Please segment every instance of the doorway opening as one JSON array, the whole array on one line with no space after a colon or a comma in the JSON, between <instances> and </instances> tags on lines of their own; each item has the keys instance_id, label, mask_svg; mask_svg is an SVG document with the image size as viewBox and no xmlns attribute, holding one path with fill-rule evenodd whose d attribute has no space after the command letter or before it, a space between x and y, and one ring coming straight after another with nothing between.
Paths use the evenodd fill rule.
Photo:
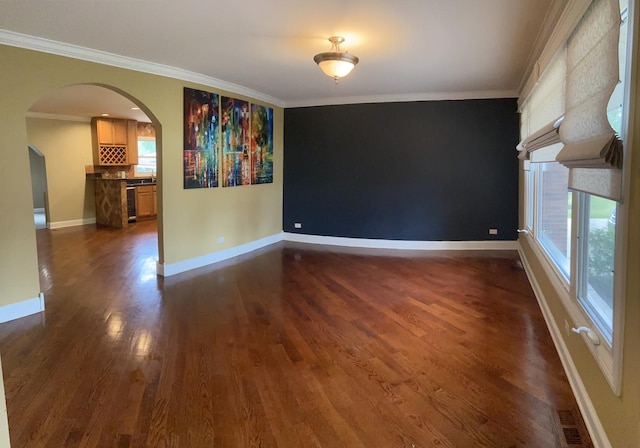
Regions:
<instances>
[{"instance_id":1,"label":"doorway opening","mask_svg":"<svg viewBox=\"0 0 640 448\"><path fill-rule=\"evenodd\" d=\"M31 180L34 217L35 230L47 228L48 219L47 216L47 189L46 166L45 155L35 147L30 145L28 146Z\"/></svg>"},{"instance_id":2,"label":"doorway opening","mask_svg":"<svg viewBox=\"0 0 640 448\"><path fill-rule=\"evenodd\" d=\"M115 240L127 230L98 223L98 211L102 208L108 211L124 207L124 227L134 227L142 219L146 220L144 228L149 237L147 240L156 250L146 251L142 263L155 268L156 262L162 261L162 170L159 161L162 148L161 124L145 105L129 94L113 86L99 84L77 84L58 89L36 101L26 113L27 134L29 147L34 208L34 224L38 232L60 232L69 233L108 232L111 239ZM97 153L97 120L116 126L125 123L127 160L106 164ZM125 195L122 203L116 205L106 203L109 197L99 195L97 184L102 179L113 180L118 179L123 188L140 189L143 194L130 196L132 203L127 205ZM126 212L139 202L145 205L146 215ZM50 282L41 280L41 291L46 292ZM38 234L37 245L44 239Z\"/></svg>"}]
</instances>

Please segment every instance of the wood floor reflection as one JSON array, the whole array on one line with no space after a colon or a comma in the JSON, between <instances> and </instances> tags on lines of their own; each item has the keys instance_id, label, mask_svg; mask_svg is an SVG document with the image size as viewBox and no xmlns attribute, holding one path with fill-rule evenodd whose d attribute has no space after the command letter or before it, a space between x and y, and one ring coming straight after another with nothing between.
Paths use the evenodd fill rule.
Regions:
<instances>
[{"instance_id":1,"label":"wood floor reflection","mask_svg":"<svg viewBox=\"0 0 640 448\"><path fill-rule=\"evenodd\" d=\"M92 227L37 231L42 290L45 294L46 312L0 325L0 338L11 438L13 447L458 447L565 446L566 415L575 416L574 426L589 447L588 437L555 349L524 272L516 266L517 253L456 253L414 254L342 250L280 243L217 266L212 266L162 280L155 275L157 248L155 222L147 220L117 231Z\"/></svg>"}]
</instances>

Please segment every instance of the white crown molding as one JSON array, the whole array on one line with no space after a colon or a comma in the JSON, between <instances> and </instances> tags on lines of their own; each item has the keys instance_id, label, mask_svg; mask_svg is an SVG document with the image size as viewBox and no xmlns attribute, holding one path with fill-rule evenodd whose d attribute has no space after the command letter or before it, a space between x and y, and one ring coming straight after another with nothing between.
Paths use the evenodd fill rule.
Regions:
<instances>
[{"instance_id":1,"label":"white crown molding","mask_svg":"<svg viewBox=\"0 0 640 448\"><path fill-rule=\"evenodd\" d=\"M544 41L544 46L540 51L538 42L536 42L537 60L528 62L528 71L525 72L520 82L519 108L524 103L549 64L560 48L567 40L592 2L594 0L568 0L565 7L556 20L552 30L548 32Z\"/></svg>"},{"instance_id":2,"label":"white crown molding","mask_svg":"<svg viewBox=\"0 0 640 448\"><path fill-rule=\"evenodd\" d=\"M374 103L405 102L430 101L460 100L479 99L518 98L518 90L497 90L495 91L478 91L456 92L445 92L423 93L379 95L325 98L321 98L306 100L300 100L286 101L284 108L308 107L334 105Z\"/></svg>"},{"instance_id":3,"label":"white crown molding","mask_svg":"<svg viewBox=\"0 0 640 448\"><path fill-rule=\"evenodd\" d=\"M77 116L69 115L64 115L48 113L36 112L27 112L26 115L27 118L33 118L42 119L57 120L66 121L79 122L90 123L92 118L86 117Z\"/></svg>"},{"instance_id":4,"label":"white crown molding","mask_svg":"<svg viewBox=\"0 0 640 448\"><path fill-rule=\"evenodd\" d=\"M160 76L164 76L242 95L284 108L372 103L458 100L477 99L510 98L518 98L518 90L418 93L341 97L286 101L274 97L239 85L183 69L128 57L75 45L0 29L0 44L62 56ZM51 119L63 119L61 118L47 117Z\"/></svg>"},{"instance_id":5,"label":"white crown molding","mask_svg":"<svg viewBox=\"0 0 640 448\"><path fill-rule=\"evenodd\" d=\"M86 61L172 78L204 85L213 88L223 90L242 95L284 108L284 102L278 98L235 84L193 72L174 67L141 60L75 45L27 35L6 30L0 29L0 44L53 54Z\"/></svg>"},{"instance_id":6,"label":"white crown molding","mask_svg":"<svg viewBox=\"0 0 640 448\"><path fill-rule=\"evenodd\" d=\"M560 17L564 11L568 0L552 1L541 26L535 39L534 44L527 59L520 81L518 91L522 92L531 75L535 69L538 63L538 59L542 53L549 39L557 25Z\"/></svg>"}]
</instances>

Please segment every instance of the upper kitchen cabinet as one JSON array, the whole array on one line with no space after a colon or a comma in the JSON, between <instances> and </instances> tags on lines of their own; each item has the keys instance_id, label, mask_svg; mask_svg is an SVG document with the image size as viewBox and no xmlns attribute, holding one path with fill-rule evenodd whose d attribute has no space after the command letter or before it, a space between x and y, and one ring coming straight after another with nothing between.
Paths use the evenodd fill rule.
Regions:
<instances>
[{"instance_id":1,"label":"upper kitchen cabinet","mask_svg":"<svg viewBox=\"0 0 640 448\"><path fill-rule=\"evenodd\" d=\"M138 160L138 143L137 126L137 122L133 120L127 120L127 128L128 146L127 157L128 165L137 165L139 161Z\"/></svg>"},{"instance_id":2,"label":"upper kitchen cabinet","mask_svg":"<svg viewBox=\"0 0 640 448\"><path fill-rule=\"evenodd\" d=\"M137 144L137 122L133 120L102 118L96 117L92 119L92 135L94 147L94 164L104 166L134 165L138 163Z\"/></svg>"}]
</instances>

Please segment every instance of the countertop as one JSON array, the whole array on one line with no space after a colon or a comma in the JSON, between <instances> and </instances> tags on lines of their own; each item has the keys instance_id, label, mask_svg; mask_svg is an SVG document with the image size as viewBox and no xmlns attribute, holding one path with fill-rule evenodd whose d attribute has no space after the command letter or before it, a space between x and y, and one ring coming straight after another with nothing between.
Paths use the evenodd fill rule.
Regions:
<instances>
[{"instance_id":1,"label":"countertop","mask_svg":"<svg viewBox=\"0 0 640 448\"><path fill-rule=\"evenodd\" d=\"M87 178L91 178L94 180L107 181L111 182L115 181L122 182L126 182L127 186L152 185L158 184L155 178L106 178L95 176L87 176Z\"/></svg>"},{"instance_id":2,"label":"countertop","mask_svg":"<svg viewBox=\"0 0 640 448\"><path fill-rule=\"evenodd\" d=\"M127 186L151 185L156 185L156 179L154 178L129 178L124 180L128 181L127 182Z\"/></svg>"}]
</instances>

